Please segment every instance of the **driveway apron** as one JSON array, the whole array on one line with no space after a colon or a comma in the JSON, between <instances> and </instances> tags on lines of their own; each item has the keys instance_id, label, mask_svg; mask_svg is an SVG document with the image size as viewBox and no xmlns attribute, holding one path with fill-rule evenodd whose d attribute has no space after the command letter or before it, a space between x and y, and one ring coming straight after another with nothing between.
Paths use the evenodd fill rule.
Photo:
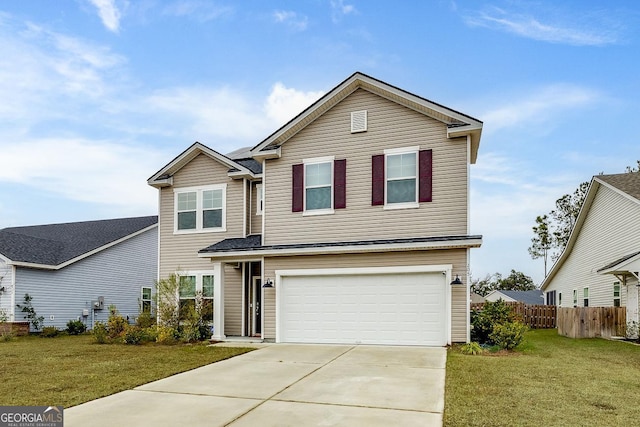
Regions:
<instances>
[{"instance_id":1,"label":"driveway apron","mask_svg":"<svg viewBox=\"0 0 640 427\"><path fill-rule=\"evenodd\" d=\"M181 426L338 426L441 426L444 401L446 350L442 348L370 346L273 344L239 356L176 375L65 410L65 426Z\"/></svg>"}]
</instances>

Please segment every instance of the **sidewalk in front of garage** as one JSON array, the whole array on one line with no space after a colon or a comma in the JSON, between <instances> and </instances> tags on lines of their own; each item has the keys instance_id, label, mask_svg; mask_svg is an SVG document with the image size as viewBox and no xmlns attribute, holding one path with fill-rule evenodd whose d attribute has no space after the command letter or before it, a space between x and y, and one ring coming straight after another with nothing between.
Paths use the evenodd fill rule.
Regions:
<instances>
[{"instance_id":1,"label":"sidewalk in front of garage","mask_svg":"<svg viewBox=\"0 0 640 427\"><path fill-rule=\"evenodd\" d=\"M194 426L357 426L441 426L444 401L446 350L441 348L375 346L267 344L254 351L67 409L64 413L65 427L84 426Z\"/></svg>"}]
</instances>

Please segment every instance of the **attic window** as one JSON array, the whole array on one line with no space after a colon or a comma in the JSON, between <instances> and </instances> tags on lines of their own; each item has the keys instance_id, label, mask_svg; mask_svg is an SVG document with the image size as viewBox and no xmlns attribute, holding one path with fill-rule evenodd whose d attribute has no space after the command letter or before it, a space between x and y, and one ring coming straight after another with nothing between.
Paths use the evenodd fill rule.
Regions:
<instances>
[{"instance_id":1,"label":"attic window","mask_svg":"<svg viewBox=\"0 0 640 427\"><path fill-rule=\"evenodd\" d=\"M367 131L367 110L351 112L351 133L355 133Z\"/></svg>"}]
</instances>

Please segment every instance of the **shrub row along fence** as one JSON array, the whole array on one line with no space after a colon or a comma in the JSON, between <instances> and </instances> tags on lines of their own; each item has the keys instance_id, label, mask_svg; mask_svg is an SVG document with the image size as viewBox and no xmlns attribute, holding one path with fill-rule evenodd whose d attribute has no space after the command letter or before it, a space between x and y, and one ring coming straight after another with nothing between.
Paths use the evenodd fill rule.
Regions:
<instances>
[{"instance_id":1,"label":"shrub row along fence","mask_svg":"<svg viewBox=\"0 0 640 427\"><path fill-rule=\"evenodd\" d=\"M598 337L609 338L613 336L624 336L626 331L626 307L577 307L575 308L559 308L557 318L558 334L572 338L591 338Z\"/></svg>"},{"instance_id":2,"label":"shrub row along fence","mask_svg":"<svg viewBox=\"0 0 640 427\"><path fill-rule=\"evenodd\" d=\"M530 305L520 302L506 302L505 304L511 307L514 313L523 319L523 323L527 324L530 328L537 329L556 328L556 319L557 313L556 306L550 305ZM482 310L484 303L472 303L470 307L473 310Z\"/></svg>"}]
</instances>

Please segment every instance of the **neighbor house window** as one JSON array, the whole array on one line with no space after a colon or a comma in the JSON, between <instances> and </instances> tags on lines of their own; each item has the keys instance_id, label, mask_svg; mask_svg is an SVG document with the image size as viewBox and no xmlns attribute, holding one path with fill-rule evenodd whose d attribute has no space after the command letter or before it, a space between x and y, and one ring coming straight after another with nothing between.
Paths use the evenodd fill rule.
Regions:
<instances>
[{"instance_id":1,"label":"neighbor house window","mask_svg":"<svg viewBox=\"0 0 640 427\"><path fill-rule=\"evenodd\" d=\"M618 307L620 307L621 301L620 297L621 291L620 282L614 282L613 287L613 306Z\"/></svg>"},{"instance_id":2,"label":"neighbor house window","mask_svg":"<svg viewBox=\"0 0 640 427\"><path fill-rule=\"evenodd\" d=\"M589 289L590 288L587 287L583 288L583 305L584 307L588 307L589 305Z\"/></svg>"},{"instance_id":3,"label":"neighbor house window","mask_svg":"<svg viewBox=\"0 0 640 427\"><path fill-rule=\"evenodd\" d=\"M179 307L181 316L187 315L190 310L200 308L204 321L213 321L214 283L214 275L209 272L197 272L193 273L187 273L180 275L179 284Z\"/></svg>"},{"instance_id":4,"label":"neighbor house window","mask_svg":"<svg viewBox=\"0 0 640 427\"><path fill-rule=\"evenodd\" d=\"M262 184L257 184L256 187L256 215L262 215L263 211L263 188Z\"/></svg>"},{"instance_id":5,"label":"neighbor house window","mask_svg":"<svg viewBox=\"0 0 640 427\"><path fill-rule=\"evenodd\" d=\"M432 202L432 150L420 150L418 146L384 150L384 154L372 156L372 206L383 205L385 209L410 208L418 207L420 202Z\"/></svg>"},{"instance_id":6,"label":"neighbor house window","mask_svg":"<svg viewBox=\"0 0 640 427\"><path fill-rule=\"evenodd\" d=\"M556 292L555 290L546 293L546 305L556 305Z\"/></svg>"},{"instance_id":7,"label":"neighbor house window","mask_svg":"<svg viewBox=\"0 0 640 427\"><path fill-rule=\"evenodd\" d=\"M333 214L335 209L341 209L346 208L346 159L335 160L331 156L322 158L304 159L302 164L292 164L292 212L301 212L305 215Z\"/></svg>"},{"instance_id":8,"label":"neighbor house window","mask_svg":"<svg viewBox=\"0 0 640 427\"><path fill-rule=\"evenodd\" d=\"M577 307L578 296L577 291L575 288L573 291L573 306L576 307Z\"/></svg>"},{"instance_id":9,"label":"neighbor house window","mask_svg":"<svg viewBox=\"0 0 640 427\"><path fill-rule=\"evenodd\" d=\"M152 288L150 287L142 287L141 292L141 311L149 313L153 310L151 310L152 304L151 306L152 296Z\"/></svg>"},{"instance_id":10,"label":"neighbor house window","mask_svg":"<svg viewBox=\"0 0 640 427\"><path fill-rule=\"evenodd\" d=\"M176 233L200 232L215 231L225 231L226 184L213 186L198 188L175 189L175 225L174 229Z\"/></svg>"},{"instance_id":11,"label":"neighbor house window","mask_svg":"<svg viewBox=\"0 0 640 427\"><path fill-rule=\"evenodd\" d=\"M562 294L560 291L558 294L558 306L562 306Z\"/></svg>"}]
</instances>

